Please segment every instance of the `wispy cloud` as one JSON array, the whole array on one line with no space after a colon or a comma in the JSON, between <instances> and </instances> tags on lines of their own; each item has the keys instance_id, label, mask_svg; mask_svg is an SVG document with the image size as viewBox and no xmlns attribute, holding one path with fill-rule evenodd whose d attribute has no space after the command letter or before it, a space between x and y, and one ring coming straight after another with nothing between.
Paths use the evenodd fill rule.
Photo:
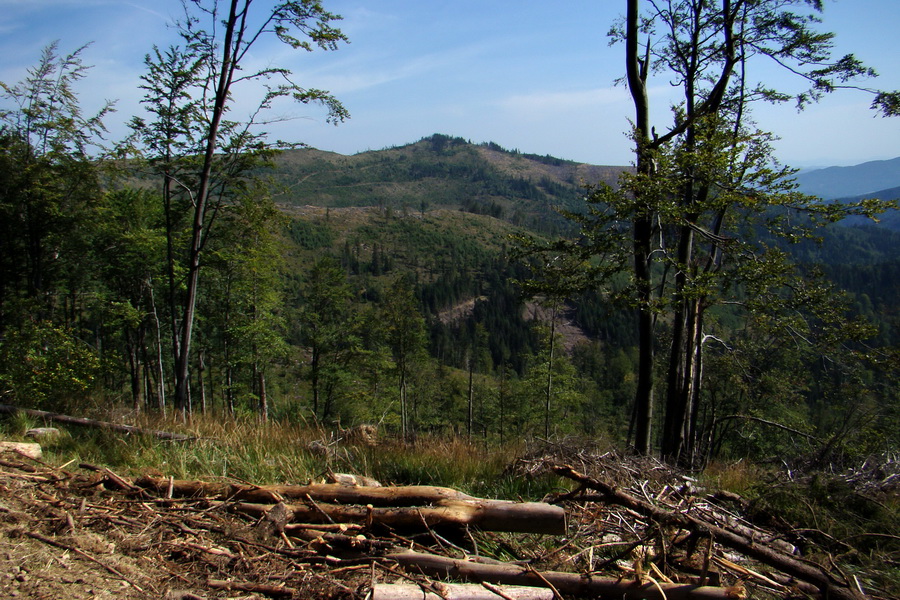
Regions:
<instances>
[{"instance_id":1,"label":"wispy cloud","mask_svg":"<svg viewBox=\"0 0 900 600\"><path fill-rule=\"evenodd\" d=\"M500 105L507 110L522 113L543 113L549 111L565 111L619 104L627 99L627 92L624 88L606 87L586 90L560 91L548 91L544 90L532 93L511 95L501 100Z\"/></svg>"},{"instance_id":2,"label":"wispy cloud","mask_svg":"<svg viewBox=\"0 0 900 600\"><path fill-rule=\"evenodd\" d=\"M456 47L441 51L410 56L374 51L370 48L363 54L356 54L352 46L344 52L344 56L330 57L320 56L322 62L320 67L305 72L300 68L296 69L296 73L302 73L314 81L317 87L322 87L338 94L356 92L400 81L419 78L433 81L434 77L441 74L457 73L470 69L472 64L490 51L490 44L475 43Z\"/></svg>"}]
</instances>

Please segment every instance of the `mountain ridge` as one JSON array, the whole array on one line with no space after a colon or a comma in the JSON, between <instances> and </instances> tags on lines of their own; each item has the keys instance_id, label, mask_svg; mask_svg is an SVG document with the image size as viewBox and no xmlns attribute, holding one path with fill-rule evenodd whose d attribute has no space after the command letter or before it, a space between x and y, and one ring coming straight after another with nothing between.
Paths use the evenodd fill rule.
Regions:
<instances>
[{"instance_id":1,"label":"mountain ridge","mask_svg":"<svg viewBox=\"0 0 900 600\"><path fill-rule=\"evenodd\" d=\"M626 166L596 165L505 149L494 142L475 144L462 138L441 134L434 134L412 143L348 155L308 148L287 151L278 156L272 176L282 189L278 203L287 206L311 205L332 208L371 206L401 211L424 211L431 208L443 208L490 216L546 233L566 231L572 226L555 209L581 210L586 186L601 183L616 185ZM796 177L798 191L819 196L826 200L850 201L874 196L889 199L900 197L900 161L900 157L891 160L872 161L851 167L831 167L800 173ZM890 211L882 221L882 225L895 230L900 229L900 220ZM848 220L845 225L861 224L856 220Z\"/></svg>"},{"instance_id":2,"label":"mountain ridge","mask_svg":"<svg viewBox=\"0 0 900 600\"><path fill-rule=\"evenodd\" d=\"M574 209L580 204L585 185L601 182L615 184L624 167L591 165L545 156L525 154L505 149L494 143L473 144L461 138L435 134L410 144L347 156L313 149L288 150L277 157L272 177L284 189L279 198L280 203L294 206L311 205L333 208L375 206L400 210L424 211L427 207L441 207L488 215L544 231L565 226L565 220L550 208Z\"/></svg>"},{"instance_id":3,"label":"mountain ridge","mask_svg":"<svg viewBox=\"0 0 900 600\"><path fill-rule=\"evenodd\" d=\"M829 200L860 196L872 197L881 191L900 186L900 157L891 159L870 161L851 166L835 166L801 172L795 176L799 191Z\"/></svg>"}]
</instances>

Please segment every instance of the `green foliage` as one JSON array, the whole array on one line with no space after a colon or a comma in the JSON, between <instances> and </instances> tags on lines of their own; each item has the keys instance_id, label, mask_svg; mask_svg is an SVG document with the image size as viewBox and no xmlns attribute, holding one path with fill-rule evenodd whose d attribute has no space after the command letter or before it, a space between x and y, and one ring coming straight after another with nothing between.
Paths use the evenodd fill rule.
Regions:
<instances>
[{"instance_id":1,"label":"green foliage","mask_svg":"<svg viewBox=\"0 0 900 600\"><path fill-rule=\"evenodd\" d=\"M288 226L288 234L291 240L304 250L313 250L330 248L334 242L334 235L331 229L325 225L310 221L299 219L293 219Z\"/></svg>"},{"instance_id":2,"label":"green foliage","mask_svg":"<svg viewBox=\"0 0 900 600\"><path fill-rule=\"evenodd\" d=\"M308 374L312 387L312 414L326 422L333 416L336 401L345 391L352 379L351 366L363 355L361 315L351 307L354 297L344 272L333 258L326 257L314 263L301 289L302 299L297 321L299 339L310 355L310 366Z\"/></svg>"},{"instance_id":3,"label":"green foliage","mask_svg":"<svg viewBox=\"0 0 900 600\"><path fill-rule=\"evenodd\" d=\"M92 263L96 256L91 239L101 196L98 171L88 154L103 129L102 119L111 108L108 103L93 117L83 117L73 86L88 72L80 57L83 48L61 57L55 43L45 48L37 65L28 70L26 79L15 85L2 84L0 115L0 308L0 378L5 396L31 405L58 407L74 402L91 387L99 371L99 357L82 339L79 310L94 304Z\"/></svg>"},{"instance_id":4,"label":"green foliage","mask_svg":"<svg viewBox=\"0 0 900 600\"><path fill-rule=\"evenodd\" d=\"M37 65L29 69L25 80L15 85L1 84L0 101L0 195L0 332L30 317L20 312L26 300L29 309L38 311L39 319L47 318L56 307L57 294L66 291L81 291L89 275L84 257L90 247L88 240L96 203L101 196L96 166L87 155L103 130L102 119L112 108L108 103L94 116L84 118L74 91L74 84L84 77L88 69L80 60L81 48L66 56L59 56L56 43L45 48Z\"/></svg>"},{"instance_id":5,"label":"green foliage","mask_svg":"<svg viewBox=\"0 0 900 600\"><path fill-rule=\"evenodd\" d=\"M0 344L0 391L8 403L13 403L53 410L61 410L80 404L85 393L92 388L100 366L97 354L71 331L47 322L25 322L20 327L7 330Z\"/></svg>"},{"instance_id":6,"label":"green foliage","mask_svg":"<svg viewBox=\"0 0 900 600\"><path fill-rule=\"evenodd\" d=\"M747 332L780 337L806 346L796 356L795 368L815 360L814 355L847 364L857 358L852 349L846 362L834 352L841 342L858 343L871 335L860 322L841 322L841 308L818 281L790 267L785 253L772 247L774 238L792 244L813 238L815 229L851 214L873 215L886 207L876 201L824 203L795 191L789 172L772 158L772 134L756 130L750 119L750 106L759 99L782 103L792 97L752 80L753 56L770 56L811 85L793 97L800 107L856 79L875 75L851 55L834 59L831 55L833 34L815 32L816 17L793 11L793 5L810 4L799 1L722 4L677 2L666 6L629 2L627 16L609 32L613 41L625 44L627 79L634 106L635 171L623 173L617 188L602 184L589 189L587 211L566 213L581 229L576 239L529 245L528 252L543 257L541 274L554 272L558 255L582 266L580 275L567 280L580 287L602 286L610 298L626 302L637 311L638 377L635 401L635 450L650 453L655 388L665 389L661 451L665 458L695 464L700 440L701 409L711 401L704 392L703 360L708 339L733 349L741 332L717 330L711 308L720 305L744 305ZM660 131L651 122L649 79L657 74L674 79L684 95ZM787 393L786 373L773 370L760 375L750 387L786 397L780 405L787 413L811 395L806 388ZM663 345L668 346L667 366L658 369L656 355Z\"/></svg>"}]
</instances>

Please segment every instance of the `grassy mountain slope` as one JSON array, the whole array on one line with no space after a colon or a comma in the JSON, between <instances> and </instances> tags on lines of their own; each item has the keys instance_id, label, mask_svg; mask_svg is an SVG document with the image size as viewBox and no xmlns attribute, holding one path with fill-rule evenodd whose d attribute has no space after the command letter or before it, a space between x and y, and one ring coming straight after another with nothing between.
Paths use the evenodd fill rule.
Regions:
<instances>
[{"instance_id":1,"label":"grassy mountain slope","mask_svg":"<svg viewBox=\"0 0 900 600\"><path fill-rule=\"evenodd\" d=\"M421 212L428 208L460 209L468 212L488 215L516 224L547 231L564 223L554 211L554 207L573 208L579 204L583 184L601 181L615 183L623 167L601 167L504 150L495 144L474 145L462 139L436 134L412 144L349 156L308 149L286 152L279 157L273 178L284 187L281 203L297 206L310 205L335 208L371 206Z\"/></svg>"},{"instance_id":2,"label":"grassy mountain slope","mask_svg":"<svg viewBox=\"0 0 900 600\"><path fill-rule=\"evenodd\" d=\"M284 207L284 212L291 218L290 235L302 250L306 260L327 250L337 254L350 251L359 261L370 262L375 251L384 253L396 267L421 271L436 269L436 265L451 262L463 265L475 265L504 253L512 235L522 229L492 217L447 209L433 209L423 213L415 211L395 211L377 207L350 207L336 208L309 206Z\"/></svg>"}]
</instances>

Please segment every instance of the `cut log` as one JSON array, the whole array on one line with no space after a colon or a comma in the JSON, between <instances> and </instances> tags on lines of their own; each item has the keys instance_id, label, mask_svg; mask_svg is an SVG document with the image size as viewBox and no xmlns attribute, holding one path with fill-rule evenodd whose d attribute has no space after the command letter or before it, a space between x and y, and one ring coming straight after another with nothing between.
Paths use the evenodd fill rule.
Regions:
<instances>
[{"instance_id":1,"label":"cut log","mask_svg":"<svg viewBox=\"0 0 900 600\"><path fill-rule=\"evenodd\" d=\"M520 586L500 586L472 584L448 584L440 582L435 582L430 586L411 584L388 584L382 583L373 585L371 589L371 600L528 600L553 600L555 594L548 588L543 588Z\"/></svg>"},{"instance_id":2,"label":"cut log","mask_svg":"<svg viewBox=\"0 0 900 600\"><path fill-rule=\"evenodd\" d=\"M542 587L555 589L564 596L611 598L634 600L725 600L745 597L743 588L730 588L636 581L559 572L538 572L527 567L505 564L485 564L439 556L412 552L401 552L387 555L390 559L397 561L407 572L417 572L436 578L450 578L473 582L484 582L507 585Z\"/></svg>"},{"instance_id":3,"label":"cut log","mask_svg":"<svg viewBox=\"0 0 900 600\"><path fill-rule=\"evenodd\" d=\"M39 427L37 428L32 428L25 432L25 437L32 438L37 440L54 438L60 436L60 431L58 428L50 427Z\"/></svg>"},{"instance_id":4,"label":"cut log","mask_svg":"<svg viewBox=\"0 0 900 600\"><path fill-rule=\"evenodd\" d=\"M286 500L312 500L319 502L381 506L409 506L428 505L450 500L470 501L478 499L450 488L426 486L375 487L334 484L286 485L254 486L242 484L180 480L171 481L167 478L157 478L145 476L135 481L135 485L165 496L171 487L172 497L199 497L222 500L226 499L254 503L271 503Z\"/></svg>"},{"instance_id":5,"label":"cut log","mask_svg":"<svg viewBox=\"0 0 900 600\"><path fill-rule=\"evenodd\" d=\"M561 535L566 532L565 510L560 507L542 503L520 503L483 500L460 501L447 500L435 506L421 507L382 507L348 506L328 504L290 505L286 508L293 513L293 521L299 522L370 523L374 525L384 525L399 529L410 530L444 526L459 527L471 526L490 531L533 533ZM236 503L231 510L257 518L262 518L272 509L272 505L248 503Z\"/></svg>"},{"instance_id":6,"label":"cut log","mask_svg":"<svg viewBox=\"0 0 900 600\"><path fill-rule=\"evenodd\" d=\"M556 465L551 468L558 474L578 482L582 487L596 490L602 493L605 500L628 508L663 523L673 524L704 535L713 537L716 542L738 551L749 557L800 580L815 585L826 598L837 600L865 600L862 595L834 577L823 568L807 562L803 562L791 556L734 532L705 521L691 514L668 511L636 497L602 481L583 475L569 465Z\"/></svg>"},{"instance_id":7,"label":"cut log","mask_svg":"<svg viewBox=\"0 0 900 600\"><path fill-rule=\"evenodd\" d=\"M40 460L42 457L42 449L39 443L12 442L2 441L0 444L0 453L6 452L20 454L35 460Z\"/></svg>"},{"instance_id":8,"label":"cut log","mask_svg":"<svg viewBox=\"0 0 900 600\"><path fill-rule=\"evenodd\" d=\"M42 419L74 425L106 429L123 433L138 435L146 435L173 441L188 441L197 439L195 436L141 428L139 427L70 416L38 410L21 408L0 403L0 413L14 414L20 412L27 415Z\"/></svg>"},{"instance_id":9,"label":"cut log","mask_svg":"<svg viewBox=\"0 0 900 600\"><path fill-rule=\"evenodd\" d=\"M331 483L354 486L377 487L382 487L382 484L378 481L372 478L360 475L329 472L325 478L327 483Z\"/></svg>"}]
</instances>

